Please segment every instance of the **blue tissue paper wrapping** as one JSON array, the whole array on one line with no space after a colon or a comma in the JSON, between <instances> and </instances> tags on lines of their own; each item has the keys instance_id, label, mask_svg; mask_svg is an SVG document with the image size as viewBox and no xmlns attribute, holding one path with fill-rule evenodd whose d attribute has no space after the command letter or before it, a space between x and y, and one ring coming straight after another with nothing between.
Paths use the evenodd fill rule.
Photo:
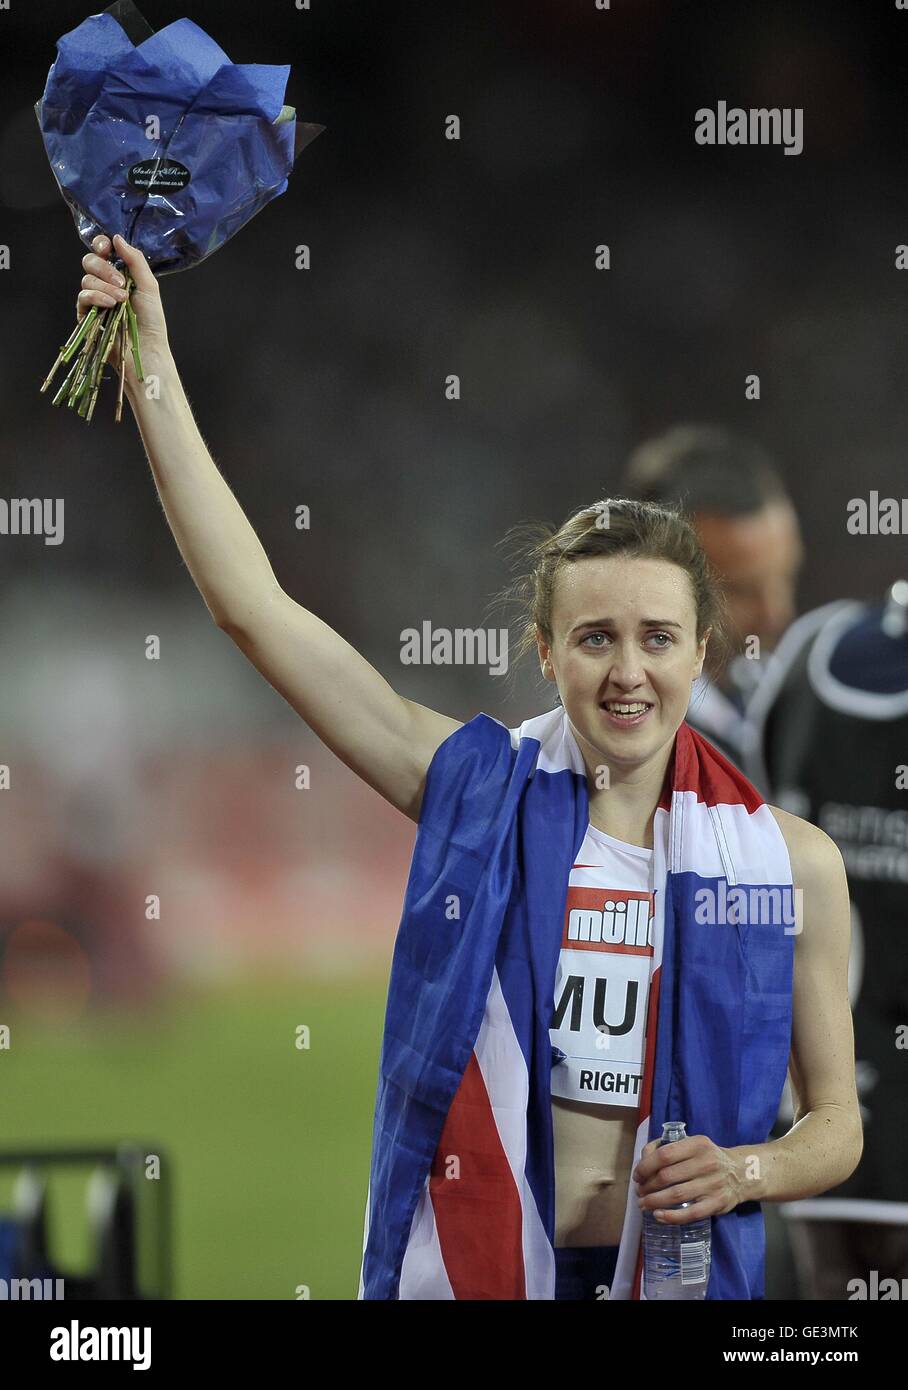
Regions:
<instances>
[{"instance_id":1,"label":"blue tissue paper wrapping","mask_svg":"<svg viewBox=\"0 0 908 1390\"><path fill-rule=\"evenodd\" d=\"M97 234L119 234L142 251L157 276L186 269L211 255L274 198L285 192L297 154L326 127L297 121L294 109L283 103L290 65L236 64L193 20L179 19L155 34L130 0L119 0L102 13L93 15L57 41L57 57L50 69L43 97L34 107L52 171L87 248Z\"/></svg>"}]
</instances>

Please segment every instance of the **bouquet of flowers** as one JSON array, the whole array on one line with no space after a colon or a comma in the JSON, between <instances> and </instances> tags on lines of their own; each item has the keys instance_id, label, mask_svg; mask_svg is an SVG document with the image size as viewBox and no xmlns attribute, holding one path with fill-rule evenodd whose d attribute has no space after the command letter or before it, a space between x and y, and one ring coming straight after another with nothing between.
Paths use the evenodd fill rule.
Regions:
<instances>
[{"instance_id":1,"label":"bouquet of flowers","mask_svg":"<svg viewBox=\"0 0 908 1390\"><path fill-rule=\"evenodd\" d=\"M234 65L220 47L190 19L179 19L155 34L131 0L117 0L108 9L89 18L56 41L57 57L50 69L43 97L34 107L52 170L84 244L90 248L98 232L112 239L115 232L142 251L156 276L187 269L211 255L271 200L284 192L297 155L326 127L297 121L295 108L283 104L290 66ZM138 379L143 380L135 312L129 298L135 282L126 270L126 298L112 309L91 308L62 347L41 391L46 391L62 362L69 370L52 402L76 408L79 415L91 420L105 365L116 340L120 351L120 383L116 419L120 419L128 337Z\"/></svg>"}]
</instances>

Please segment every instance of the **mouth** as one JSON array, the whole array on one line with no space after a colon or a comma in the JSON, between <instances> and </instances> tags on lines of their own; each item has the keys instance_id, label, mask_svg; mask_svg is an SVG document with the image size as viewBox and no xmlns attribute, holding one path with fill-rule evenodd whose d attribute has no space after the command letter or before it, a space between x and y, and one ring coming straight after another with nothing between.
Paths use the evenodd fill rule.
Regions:
<instances>
[{"instance_id":1,"label":"mouth","mask_svg":"<svg viewBox=\"0 0 908 1390\"><path fill-rule=\"evenodd\" d=\"M600 707L608 723L612 726L618 728L636 727L642 724L650 715L654 706L651 702L639 701L616 701L611 700L601 702Z\"/></svg>"}]
</instances>

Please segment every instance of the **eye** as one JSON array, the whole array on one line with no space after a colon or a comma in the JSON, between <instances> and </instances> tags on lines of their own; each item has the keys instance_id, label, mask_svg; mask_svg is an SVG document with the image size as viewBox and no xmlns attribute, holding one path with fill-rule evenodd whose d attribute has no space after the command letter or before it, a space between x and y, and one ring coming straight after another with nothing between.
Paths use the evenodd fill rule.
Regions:
<instances>
[{"instance_id":1,"label":"eye","mask_svg":"<svg viewBox=\"0 0 908 1390\"><path fill-rule=\"evenodd\" d=\"M609 634L599 630L586 634L580 645L590 644L593 649L601 650ZM663 631L650 633L648 640L652 638L662 638L666 640L658 644L657 649L662 650L675 643L672 635ZM601 642L595 642L590 639L602 638Z\"/></svg>"}]
</instances>

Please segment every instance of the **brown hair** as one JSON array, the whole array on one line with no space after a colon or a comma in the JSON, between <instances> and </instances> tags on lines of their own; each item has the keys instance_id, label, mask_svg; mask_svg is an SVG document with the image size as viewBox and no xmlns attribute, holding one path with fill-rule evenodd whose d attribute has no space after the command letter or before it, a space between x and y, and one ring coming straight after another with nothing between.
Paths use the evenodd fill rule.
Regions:
<instances>
[{"instance_id":1,"label":"brown hair","mask_svg":"<svg viewBox=\"0 0 908 1390\"><path fill-rule=\"evenodd\" d=\"M706 558L690 518L678 506L624 498L605 498L570 515L558 528L545 523L522 523L510 529L501 544L517 543L520 575L497 596L496 603L517 605L521 624L514 653L517 660L536 648L537 624L547 643L552 644L552 612L556 578L562 567L589 556L624 555L668 560L688 573L696 609L696 635L698 642L711 626L710 655L718 651L720 662L728 653L727 610L720 582Z\"/></svg>"}]
</instances>

